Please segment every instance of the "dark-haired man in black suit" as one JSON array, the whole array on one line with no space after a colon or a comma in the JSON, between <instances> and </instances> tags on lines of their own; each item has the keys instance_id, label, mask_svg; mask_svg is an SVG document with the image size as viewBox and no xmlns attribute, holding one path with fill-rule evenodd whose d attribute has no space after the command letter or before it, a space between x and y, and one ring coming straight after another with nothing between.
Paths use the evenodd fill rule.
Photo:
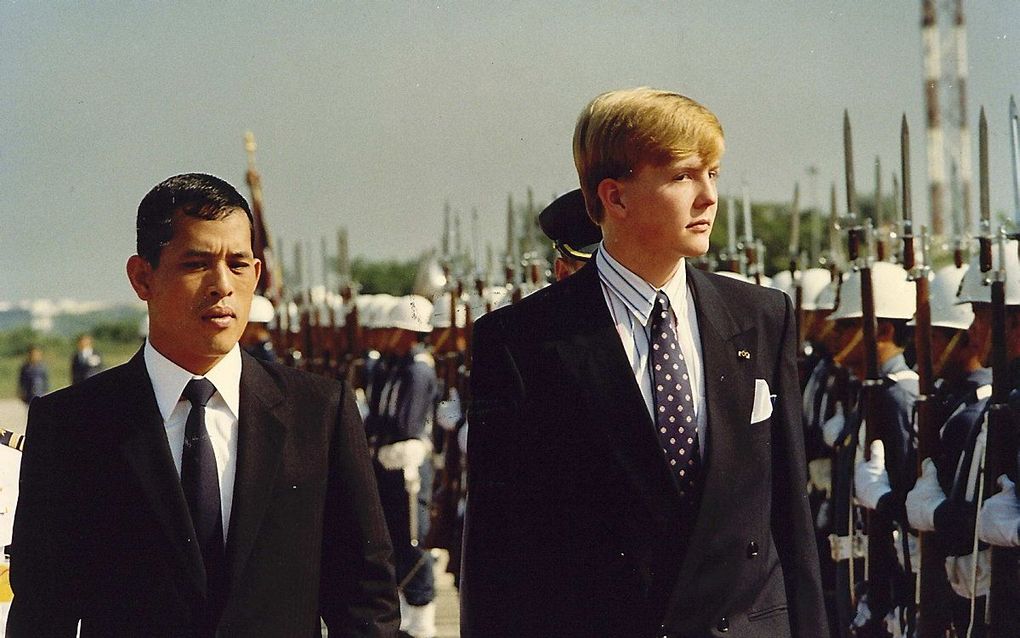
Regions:
<instances>
[{"instance_id":1,"label":"dark-haired man in black suit","mask_svg":"<svg viewBox=\"0 0 1020 638\"><path fill-rule=\"evenodd\" d=\"M253 359L236 345L245 325L261 267L252 250L252 217L246 201L229 184L209 175L185 174L161 182L140 202L137 221L137 252L126 264L130 283L149 310L149 336L132 361L34 402L30 410L11 556L11 577L15 597L8 623L8 637L73 636L80 623L80 636L319 636L321 617L332 636L395 636L398 614L390 542L383 518L361 422L349 386Z\"/></svg>"},{"instance_id":2,"label":"dark-haired man in black suit","mask_svg":"<svg viewBox=\"0 0 1020 638\"><path fill-rule=\"evenodd\" d=\"M698 271L684 261L707 252L717 201L716 180L723 148L722 129L714 115L698 103L674 93L637 88L600 95L582 113L575 128L574 155L588 211L604 235L595 256L581 271L512 305L484 316L475 324L468 457L469 473L462 584L462 635L466 638L574 636L624 638L734 636L744 638L816 638L826 631L814 540L808 507L796 358L796 321L790 301L783 293Z\"/></svg>"}]
</instances>

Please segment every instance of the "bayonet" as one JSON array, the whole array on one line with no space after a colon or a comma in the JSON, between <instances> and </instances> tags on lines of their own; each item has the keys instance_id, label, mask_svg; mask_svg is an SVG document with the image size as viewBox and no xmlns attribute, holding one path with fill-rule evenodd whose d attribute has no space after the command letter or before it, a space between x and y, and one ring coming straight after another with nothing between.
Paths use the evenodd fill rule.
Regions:
<instances>
[{"instance_id":1,"label":"bayonet","mask_svg":"<svg viewBox=\"0 0 1020 638\"><path fill-rule=\"evenodd\" d=\"M1009 115L1010 149L1012 172L1014 216L1014 233L1020 234L1020 118L1014 96L1010 96Z\"/></svg>"}]
</instances>

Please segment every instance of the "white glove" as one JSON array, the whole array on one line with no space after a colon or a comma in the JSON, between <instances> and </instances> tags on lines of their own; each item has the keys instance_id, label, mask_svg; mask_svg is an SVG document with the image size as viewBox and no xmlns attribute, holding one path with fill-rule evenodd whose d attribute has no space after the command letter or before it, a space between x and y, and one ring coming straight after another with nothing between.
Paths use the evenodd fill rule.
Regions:
<instances>
[{"instance_id":1,"label":"white glove","mask_svg":"<svg viewBox=\"0 0 1020 638\"><path fill-rule=\"evenodd\" d=\"M1013 547L1020 546L1020 507L1015 492L1015 485L1006 475L1002 475L997 479L1000 491L985 501L980 510L978 520L979 538L986 543L1001 547Z\"/></svg>"},{"instance_id":2,"label":"white glove","mask_svg":"<svg viewBox=\"0 0 1020 638\"><path fill-rule=\"evenodd\" d=\"M937 479L937 471L933 462L930 458L925 458L922 465L922 474L917 480L913 489L907 494L905 504L909 523L914 529L924 532L935 531L934 510L947 499Z\"/></svg>"},{"instance_id":3,"label":"white glove","mask_svg":"<svg viewBox=\"0 0 1020 638\"><path fill-rule=\"evenodd\" d=\"M363 422L369 414L370 410L364 389L358 388L355 391L355 400Z\"/></svg>"},{"instance_id":4,"label":"white glove","mask_svg":"<svg viewBox=\"0 0 1020 638\"><path fill-rule=\"evenodd\" d=\"M954 591L963 598L974 598L987 595L990 588L991 560L991 553L989 549L978 551L976 567L973 553L963 556L948 556L945 561L945 566L949 582Z\"/></svg>"},{"instance_id":5,"label":"white glove","mask_svg":"<svg viewBox=\"0 0 1020 638\"><path fill-rule=\"evenodd\" d=\"M845 427L845 418L841 402L837 403L835 409L833 416L826 420L822 427L823 440L827 446L833 447Z\"/></svg>"},{"instance_id":6,"label":"white glove","mask_svg":"<svg viewBox=\"0 0 1020 638\"><path fill-rule=\"evenodd\" d=\"M436 409L436 423L446 431L452 431L456 426L462 415L462 409L459 394L456 388L450 389L450 398L439 403Z\"/></svg>"},{"instance_id":7,"label":"white glove","mask_svg":"<svg viewBox=\"0 0 1020 638\"><path fill-rule=\"evenodd\" d=\"M418 477L419 468L425 460L431 448L428 443L420 439L413 438L379 447L378 460L383 467L388 470L404 470L405 480L412 480Z\"/></svg>"},{"instance_id":8,"label":"white glove","mask_svg":"<svg viewBox=\"0 0 1020 638\"><path fill-rule=\"evenodd\" d=\"M889 480L885 469L884 456L884 446L881 440L874 440L871 445L871 457L869 461L861 461L857 463L854 476L855 498L860 505L872 510L876 509L880 498L891 491Z\"/></svg>"},{"instance_id":9,"label":"white glove","mask_svg":"<svg viewBox=\"0 0 1020 638\"><path fill-rule=\"evenodd\" d=\"M468 446L468 437L469 423L465 422L465 423L458 433L457 439L458 445L462 453L466 455Z\"/></svg>"}]
</instances>

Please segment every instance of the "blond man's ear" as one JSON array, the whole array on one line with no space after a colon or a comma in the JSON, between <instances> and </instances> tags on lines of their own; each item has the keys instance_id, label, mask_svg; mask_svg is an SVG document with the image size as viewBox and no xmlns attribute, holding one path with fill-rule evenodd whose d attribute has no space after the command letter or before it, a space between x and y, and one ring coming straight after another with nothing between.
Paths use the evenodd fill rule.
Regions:
<instances>
[{"instance_id":1,"label":"blond man's ear","mask_svg":"<svg viewBox=\"0 0 1020 638\"><path fill-rule=\"evenodd\" d=\"M596 193L602 205L604 213L603 221L608 217L612 217L615 219L625 219L627 211L623 203L623 185L620 181L613 178L605 178L599 184L597 188Z\"/></svg>"}]
</instances>

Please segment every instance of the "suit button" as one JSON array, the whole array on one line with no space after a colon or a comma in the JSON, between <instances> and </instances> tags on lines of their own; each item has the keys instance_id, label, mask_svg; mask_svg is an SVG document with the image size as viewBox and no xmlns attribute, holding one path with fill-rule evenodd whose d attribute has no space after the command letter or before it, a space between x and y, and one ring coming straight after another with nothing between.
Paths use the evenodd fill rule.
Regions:
<instances>
[{"instance_id":1,"label":"suit button","mask_svg":"<svg viewBox=\"0 0 1020 638\"><path fill-rule=\"evenodd\" d=\"M723 633L728 632L729 628L729 623L727 617L722 617L719 621L717 625L717 630Z\"/></svg>"},{"instance_id":2,"label":"suit button","mask_svg":"<svg viewBox=\"0 0 1020 638\"><path fill-rule=\"evenodd\" d=\"M756 541L750 541L747 547L747 555L748 559L757 557L759 553L759 547Z\"/></svg>"}]
</instances>

